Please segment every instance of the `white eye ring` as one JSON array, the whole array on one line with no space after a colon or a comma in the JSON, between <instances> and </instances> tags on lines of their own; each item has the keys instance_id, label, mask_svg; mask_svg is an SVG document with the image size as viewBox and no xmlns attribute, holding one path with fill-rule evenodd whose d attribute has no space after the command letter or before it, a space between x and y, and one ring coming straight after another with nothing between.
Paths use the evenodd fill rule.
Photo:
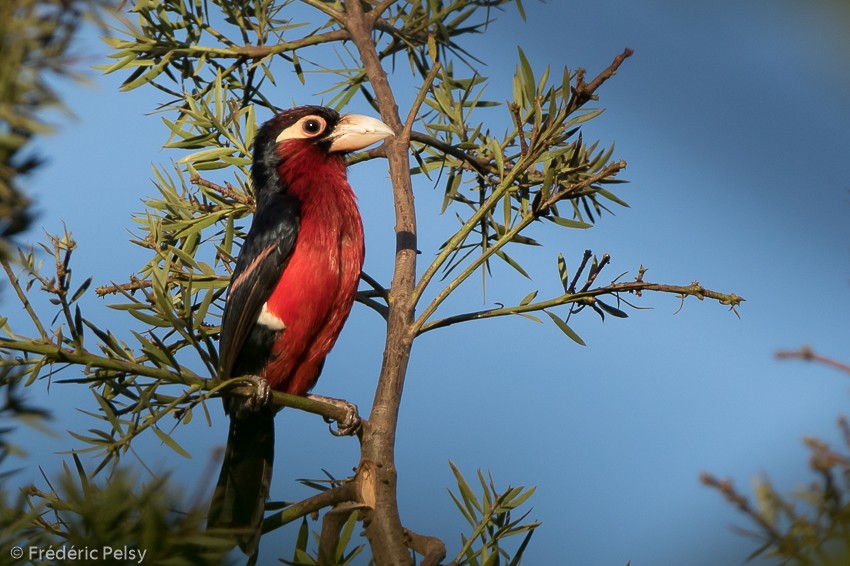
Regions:
<instances>
[{"instance_id":1,"label":"white eye ring","mask_svg":"<svg viewBox=\"0 0 850 566\"><path fill-rule=\"evenodd\" d=\"M296 122L280 132L276 139L277 143L292 139L308 139L315 138L323 134L327 131L327 123L326 119L319 115L309 115L300 119Z\"/></svg>"},{"instance_id":2,"label":"white eye ring","mask_svg":"<svg viewBox=\"0 0 850 566\"><path fill-rule=\"evenodd\" d=\"M323 118L313 115L301 119L300 122L301 131L308 137L313 137L319 135L325 131L326 127L326 122Z\"/></svg>"}]
</instances>

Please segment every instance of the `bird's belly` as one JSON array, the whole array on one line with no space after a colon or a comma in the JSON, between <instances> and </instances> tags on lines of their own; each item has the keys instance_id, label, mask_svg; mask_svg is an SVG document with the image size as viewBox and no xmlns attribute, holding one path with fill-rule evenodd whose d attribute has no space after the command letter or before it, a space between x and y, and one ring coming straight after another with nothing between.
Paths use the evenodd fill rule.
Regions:
<instances>
[{"instance_id":1,"label":"bird's belly","mask_svg":"<svg viewBox=\"0 0 850 566\"><path fill-rule=\"evenodd\" d=\"M287 265L274 290L261 311L259 323L278 332L263 374L274 389L295 394L304 394L312 388L318 378L324 359L334 344L353 304L363 260L362 235L359 240L334 225L320 234L302 231Z\"/></svg>"}]
</instances>

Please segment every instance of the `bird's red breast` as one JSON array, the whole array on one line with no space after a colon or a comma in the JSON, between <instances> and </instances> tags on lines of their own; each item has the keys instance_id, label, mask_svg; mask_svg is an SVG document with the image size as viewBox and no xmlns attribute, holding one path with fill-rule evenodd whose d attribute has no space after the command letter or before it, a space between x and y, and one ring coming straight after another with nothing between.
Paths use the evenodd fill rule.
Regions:
<instances>
[{"instance_id":1,"label":"bird's red breast","mask_svg":"<svg viewBox=\"0 0 850 566\"><path fill-rule=\"evenodd\" d=\"M315 145L301 140L290 140L279 144L278 151L286 156L278 168L279 177L287 183L289 192L301 202L301 226L289 260L266 304L267 313L278 319L285 328L275 342L263 375L274 389L294 394L304 394L311 389L318 377L324 359L334 344L353 304L364 259L364 235L354 193L347 181L344 157L340 154L327 154Z\"/></svg>"}]
</instances>

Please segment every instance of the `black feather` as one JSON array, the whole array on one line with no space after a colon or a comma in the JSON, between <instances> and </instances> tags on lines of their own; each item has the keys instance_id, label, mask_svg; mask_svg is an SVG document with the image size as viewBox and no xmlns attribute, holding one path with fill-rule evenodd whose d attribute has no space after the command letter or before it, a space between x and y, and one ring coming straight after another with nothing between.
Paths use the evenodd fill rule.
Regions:
<instances>
[{"instance_id":1,"label":"black feather","mask_svg":"<svg viewBox=\"0 0 850 566\"><path fill-rule=\"evenodd\" d=\"M300 206L295 197L279 192L266 195L264 204L258 208L236 264L223 315L219 351L220 349L221 378L242 375L233 371L237 365L244 365L237 360L243 355L243 347L252 333L263 306L272 293L287 263L295 244L300 224ZM251 347L251 367L262 367L264 360L270 353L270 347L264 354Z\"/></svg>"}]
</instances>

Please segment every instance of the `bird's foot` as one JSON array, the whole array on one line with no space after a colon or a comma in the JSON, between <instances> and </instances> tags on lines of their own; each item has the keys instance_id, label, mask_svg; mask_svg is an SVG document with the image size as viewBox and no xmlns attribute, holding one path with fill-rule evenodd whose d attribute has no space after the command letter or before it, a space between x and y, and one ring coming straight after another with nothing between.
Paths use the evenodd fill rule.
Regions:
<instances>
[{"instance_id":1,"label":"bird's foot","mask_svg":"<svg viewBox=\"0 0 850 566\"><path fill-rule=\"evenodd\" d=\"M360 430L362 426L362 420L360 416L356 405L344 400L317 395L309 394L308 398L333 405L346 411L345 417L340 421L336 421L337 425L335 430L332 424L335 420L327 417L324 420L329 423L329 429L332 434L336 436L349 436L357 434Z\"/></svg>"},{"instance_id":2,"label":"bird's foot","mask_svg":"<svg viewBox=\"0 0 850 566\"><path fill-rule=\"evenodd\" d=\"M248 395L234 395L229 398L228 411L238 419L244 418L251 414L256 414L270 405L272 394L271 388L267 380L260 376L251 375L244 378L252 384L252 392Z\"/></svg>"}]
</instances>

